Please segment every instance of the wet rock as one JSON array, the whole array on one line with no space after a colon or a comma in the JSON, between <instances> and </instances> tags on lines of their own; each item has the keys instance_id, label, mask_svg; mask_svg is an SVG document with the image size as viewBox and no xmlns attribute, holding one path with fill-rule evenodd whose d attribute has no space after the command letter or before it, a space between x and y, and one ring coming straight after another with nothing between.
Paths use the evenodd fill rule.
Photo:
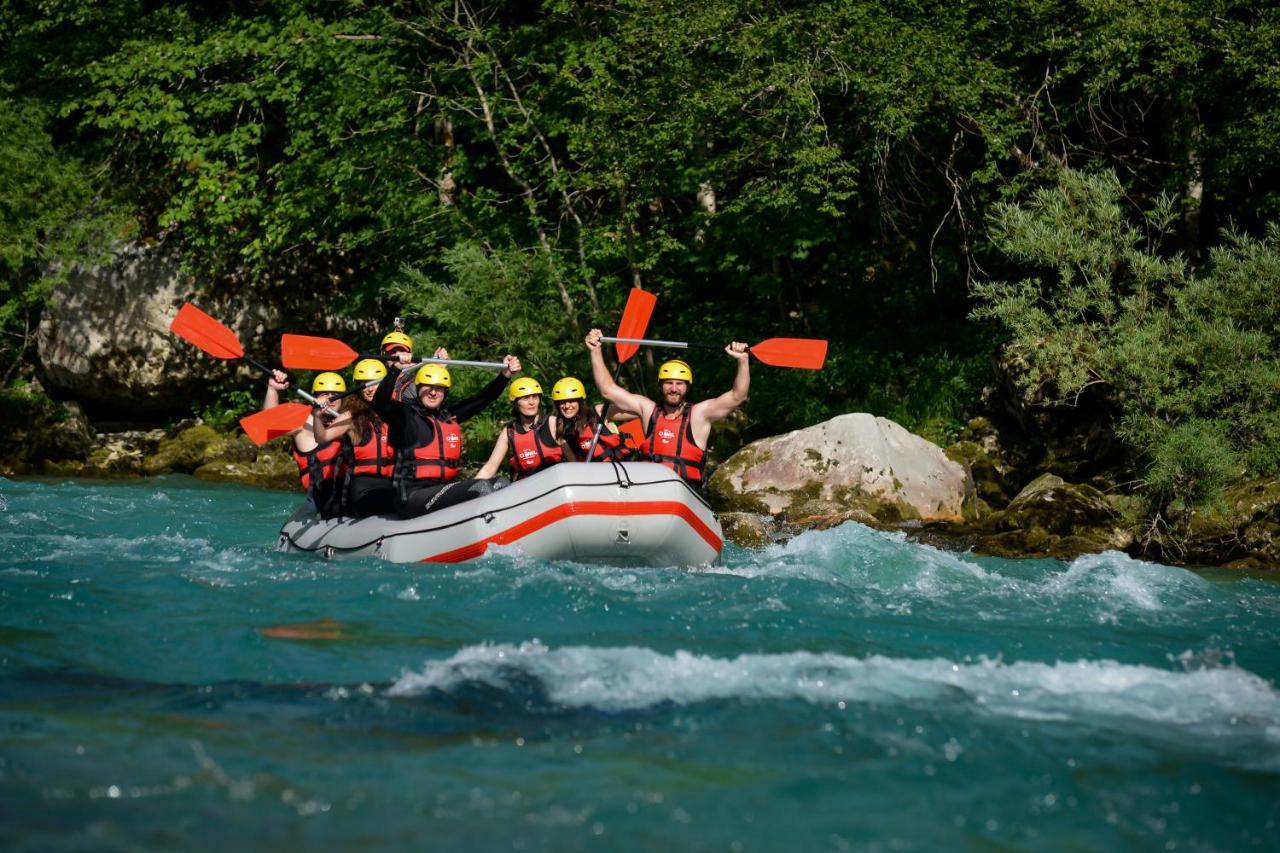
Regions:
<instances>
[{"instance_id":1,"label":"wet rock","mask_svg":"<svg viewBox=\"0 0 1280 853\"><path fill-rule=\"evenodd\" d=\"M1239 484L1226 490L1220 505L1213 509L1194 513L1184 542L1172 544L1162 555L1167 559L1176 557L1190 563L1220 565L1239 568L1256 568L1280 569L1280 479L1254 479Z\"/></svg>"},{"instance_id":2,"label":"wet rock","mask_svg":"<svg viewBox=\"0 0 1280 853\"><path fill-rule=\"evenodd\" d=\"M1039 556L1070 559L1085 553L1128 549L1134 540L1131 523L1113 501L1092 486L1068 483L1055 474L1044 474L1031 482L1012 500L1004 511L993 513L988 522L995 532L978 540L975 548L981 553L1003 557Z\"/></svg>"},{"instance_id":3,"label":"wet rock","mask_svg":"<svg viewBox=\"0 0 1280 853\"><path fill-rule=\"evenodd\" d=\"M847 521L855 521L869 526L882 527L898 523L904 520L901 507L895 503L880 503L864 500L846 504L820 500L808 500L790 507L780 516L789 528L802 530L813 529L823 530L833 528ZM879 509L879 515L872 511L869 506Z\"/></svg>"},{"instance_id":4,"label":"wet rock","mask_svg":"<svg viewBox=\"0 0 1280 853\"><path fill-rule=\"evenodd\" d=\"M50 423L35 432L33 445L28 449L32 456L38 458L65 461L83 461L88 458L95 441L95 434L86 417L82 406L73 401L58 404Z\"/></svg>"},{"instance_id":5,"label":"wet rock","mask_svg":"<svg viewBox=\"0 0 1280 853\"><path fill-rule=\"evenodd\" d=\"M768 514L798 525L826 523L842 513L861 521L869 518L884 525L912 519L961 521L966 487L965 471L937 446L886 419L859 413L843 415L809 428L754 442L735 454L716 470L709 483L710 494L727 510Z\"/></svg>"},{"instance_id":6,"label":"wet rock","mask_svg":"<svg viewBox=\"0 0 1280 853\"><path fill-rule=\"evenodd\" d=\"M187 428L174 437L162 440L155 453L143 460L143 472L152 475L171 472L192 473L198 468L210 462L217 461L227 441L210 427L204 424Z\"/></svg>"},{"instance_id":7,"label":"wet rock","mask_svg":"<svg viewBox=\"0 0 1280 853\"><path fill-rule=\"evenodd\" d=\"M299 488L298 469L289 453L278 450L262 450L251 460L234 461L223 459L204 464L193 472L196 477L204 480L236 483L285 490L295 490Z\"/></svg>"},{"instance_id":8,"label":"wet rock","mask_svg":"<svg viewBox=\"0 0 1280 853\"><path fill-rule=\"evenodd\" d=\"M141 476L145 473L144 460L157 451L165 436L163 429L140 431L126 431L102 434L86 462L85 476L108 477L124 477Z\"/></svg>"},{"instance_id":9,"label":"wet rock","mask_svg":"<svg viewBox=\"0 0 1280 853\"><path fill-rule=\"evenodd\" d=\"M727 541L742 547L755 548L763 547L773 543L779 533L769 516L754 513L734 512L727 512L719 515L721 526Z\"/></svg>"},{"instance_id":10,"label":"wet rock","mask_svg":"<svg viewBox=\"0 0 1280 853\"><path fill-rule=\"evenodd\" d=\"M959 441L945 449L948 457L965 467L972 490L970 501L981 501L989 507L1004 508L1016 492L1013 488L1011 466L993 456L981 445L973 441Z\"/></svg>"},{"instance_id":11,"label":"wet rock","mask_svg":"<svg viewBox=\"0 0 1280 853\"><path fill-rule=\"evenodd\" d=\"M1044 474L1026 486L999 516L996 526L1005 531L1038 527L1058 535L1071 535L1083 530L1111 529L1123 523L1122 516L1100 491L1088 485L1069 484L1055 474Z\"/></svg>"}]
</instances>

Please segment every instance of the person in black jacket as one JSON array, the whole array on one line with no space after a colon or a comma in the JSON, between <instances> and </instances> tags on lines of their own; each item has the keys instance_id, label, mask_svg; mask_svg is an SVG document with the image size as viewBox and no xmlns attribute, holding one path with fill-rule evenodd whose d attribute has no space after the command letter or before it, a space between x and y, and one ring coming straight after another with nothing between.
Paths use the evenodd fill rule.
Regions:
<instances>
[{"instance_id":1,"label":"person in black jacket","mask_svg":"<svg viewBox=\"0 0 1280 853\"><path fill-rule=\"evenodd\" d=\"M395 400L395 389L404 382L381 382L372 400L373 409L387 425L390 443L395 447L394 498L396 511L403 517L415 517L490 493L495 487L495 480L458 480L463 450L461 423L481 412L500 396L510 378L521 369L519 358L509 354L503 360L506 365L502 372L476 394L446 407L445 403L452 383L447 367L437 364L423 364L414 376L416 388L402 390L400 400ZM447 351L437 350L437 358L448 358Z\"/></svg>"}]
</instances>

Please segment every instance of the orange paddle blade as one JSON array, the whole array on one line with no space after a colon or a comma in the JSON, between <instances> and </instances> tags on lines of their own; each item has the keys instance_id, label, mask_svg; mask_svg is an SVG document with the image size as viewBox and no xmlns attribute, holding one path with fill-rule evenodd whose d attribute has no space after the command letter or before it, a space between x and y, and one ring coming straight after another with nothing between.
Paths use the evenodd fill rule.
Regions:
<instances>
[{"instance_id":1,"label":"orange paddle blade","mask_svg":"<svg viewBox=\"0 0 1280 853\"><path fill-rule=\"evenodd\" d=\"M192 304L186 302L170 324L170 331L188 341L214 357L222 359L237 359L244 356L244 351L236 335L227 327Z\"/></svg>"},{"instance_id":2,"label":"orange paddle blade","mask_svg":"<svg viewBox=\"0 0 1280 853\"><path fill-rule=\"evenodd\" d=\"M619 431L625 438L628 444L633 447L640 447L645 439L644 430L644 425L638 417L637 418L618 424Z\"/></svg>"},{"instance_id":3,"label":"orange paddle blade","mask_svg":"<svg viewBox=\"0 0 1280 853\"><path fill-rule=\"evenodd\" d=\"M657 298L655 294L633 287L630 291L616 337L625 338L644 338ZM616 353L619 363L624 363L638 352L639 344L616 344Z\"/></svg>"},{"instance_id":4,"label":"orange paddle blade","mask_svg":"<svg viewBox=\"0 0 1280 853\"><path fill-rule=\"evenodd\" d=\"M824 339L772 338L751 346L749 352L763 363L773 366L817 370L823 368L829 343Z\"/></svg>"},{"instance_id":5,"label":"orange paddle blade","mask_svg":"<svg viewBox=\"0 0 1280 853\"><path fill-rule=\"evenodd\" d=\"M313 370L339 370L347 366L358 357L359 353L341 341L333 338L288 334L284 334L281 339L282 363L285 368Z\"/></svg>"},{"instance_id":6,"label":"orange paddle blade","mask_svg":"<svg viewBox=\"0 0 1280 853\"><path fill-rule=\"evenodd\" d=\"M302 403L290 402L240 418L240 425L251 440L259 446L271 440L290 433L302 426L311 414L312 410L311 406Z\"/></svg>"}]
</instances>

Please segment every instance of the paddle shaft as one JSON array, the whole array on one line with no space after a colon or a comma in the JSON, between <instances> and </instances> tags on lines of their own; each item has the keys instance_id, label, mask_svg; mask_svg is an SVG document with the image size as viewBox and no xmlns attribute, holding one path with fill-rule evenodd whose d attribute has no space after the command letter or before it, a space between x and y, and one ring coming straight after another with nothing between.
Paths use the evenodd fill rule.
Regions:
<instances>
[{"instance_id":1,"label":"paddle shaft","mask_svg":"<svg viewBox=\"0 0 1280 853\"><path fill-rule=\"evenodd\" d=\"M676 348L696 348L712 350L721 350L725 347L716 344L649 339L625 338L602 336L601 341L607 343L617 343Z\"/></svg>"},{"instance_id":2,"label":"paddle shaft","mask_svg":"<svg viewBox=\"0 0 1280 853\"><path fill-rule=\"evenodd\" d=\"M295 394L312 404L315 407L332 416L337 416L339 412L327 406L322 406L315 396L299 387L295 387L293 390ZM247 355L240 357L246 362L270 377L274 375L274 370L253 358Z\"/></svg>"},{"instance_id":3,"label":"paddle shaft","mask_svg":"<svg viewBox=\"0 0 1280 853\"><path fill-rule=\"evenodd\" d=\"M601 412L597 420L593 434L592 440L587 451L586 457L584 461L589 462L594 461L594 452L601 436L607 420L611 403L606 400L602 407ZM616 384L620 376L623 365L620 361L613 375L613 381Z\"/></svg>"},{"instance_id":4,"label":"paddle shaft","mask_svg":"<svg viewBox=\"0 0 1280 853\"><path fill-rule=\"evenodd\" d=\"M455 366L470 367L499 370L504 370L508 366L503 362L492 362L452 359L434 358L426 358L406 366L404 369L411 369L427 364L442 364L448 366Z\"/></svg>"}]
</instances>

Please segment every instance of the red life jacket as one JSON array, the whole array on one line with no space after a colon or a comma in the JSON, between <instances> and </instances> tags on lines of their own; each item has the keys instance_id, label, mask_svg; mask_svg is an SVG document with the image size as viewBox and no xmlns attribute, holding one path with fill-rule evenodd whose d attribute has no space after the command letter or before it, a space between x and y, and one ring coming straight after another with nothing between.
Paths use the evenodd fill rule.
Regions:
<instances>
[{"instance_id":1,"label":"red life jacket","mask_svg":"<svg viewBox=\"0 0 1280 853\"><path fill-rule=\"evenodd\" d=\"M529 430L517 430L514 422L507 424L506 433L512 456L507 460L515 479L520 479L562 461L563 453L550 434L548 419L540 419Z\"/></svg>"},{"instance_id":2,"label":"red life jacket","mask_svg":"<svg viewBox=\"0 0 1280 853\"><path fill-rule=\"evenodd\" d=\"M351 473L355 475L371 475L391 477L394 471L395 455L388 439L388 428L386 424L378 421L366 440L359 444L352 444L351 449L352 468Z\"/></svg>"},{"instance_id":3,"label":"red life jacket","mask_svg":"<svg viewBox=\"0 0 1280 853\"><path fill-rule=\"evenodd\" d=\"M463 438L460 424L453 418L443 419L435 415L426 415L432 427L432 435L425 439L421 436L426 430L416 431L418 443L410 447L396 449L396 477L404 481L426 481L447 482L457 478L462 455Z\"/></svg>"},{"instance_id":4,"label":"red life jacket","mask_svg":"<svg viewBox=\"0 0 1280 853\"><path fill-rule=\"evenodd\" d=\"M292 455L299 468L302 488L309 493L313 484L335 477L338 458L342 448L341 441L335 440L321 444L306 454L299 452L295 444L291 444Z\"/></svg>"},{"instance_id":5,"label":"red life jacket","mask_svg":"<svg viewBox=\"0 0 1280 853\"><path fill-rule=\"evenodd\" d=\"M597 460L606 458L615 461L623 461L631 456L631 448L626 445L624 436L610 429L608 423L602 429L594 452L591 458ZM577 441L581 451L581 457L585 459L590 448L595 430L595 419L585 424L577 436Z\"/></svg>"},{"instance_id":6,"label":"red life jacket","mask_svg":"<svg viewBox=\"0 0 1280 853\"><path fill-rule=\"evenodd\" d=\"M665 416L661 406L655 406L647 425L642 451L650 461L659 462L674 470L686 481L701 485L704 452L695 442L691 426L691 406L686 405L678 415L671 417Z\"/></svg>"}]
</instances>

